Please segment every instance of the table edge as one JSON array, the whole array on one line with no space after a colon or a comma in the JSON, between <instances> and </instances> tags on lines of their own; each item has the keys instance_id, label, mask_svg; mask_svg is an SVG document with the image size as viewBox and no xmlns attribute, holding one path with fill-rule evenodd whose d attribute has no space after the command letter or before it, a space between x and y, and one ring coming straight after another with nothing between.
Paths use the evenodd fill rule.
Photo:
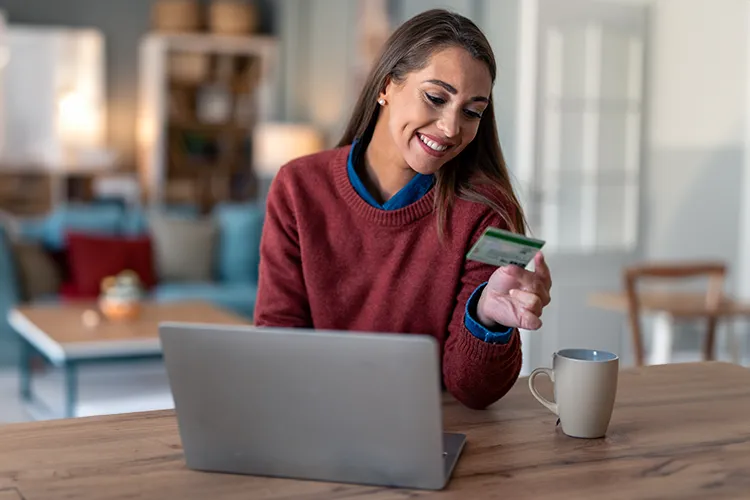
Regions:
<instances>
[{"instance_id":1,"label":"table edge","mask_svg":"<svg viewBox=\"0 0 750 500\"><path fill-rule=\"evenodd\" d=\"M17 333L36 348L51 361L58 365L78 359L92 359L112 357L135 357L162 354L160 338L138 338L130 340L109 340L66 343L59 343L36 325L18 309L12 309L8 315L8 321Z\"/></svg>"},{"instance_id":2,"label":"table edge","mask_svg":"<svg viewBox=\"0 0 750 500\"><path fill-rule=\"evenodd\" d=\"M56 364L63 364L67 359L64 348L37 326L19 310L15 308L9 311L7 318L8 322L17 333L36 348L51 361Z\"/></svg>"},{"instance_id":3,"label":"table edge","mask_svg":"<svg viewBox=\"0 0 750 500\"><path fill-rule=\"evenodd\" d=\"M641 305L640 310L645 313L652 314L665 313L676 318L700 318L708 316L713 316L723 319L745 317L750 316L750 303L733 297L729 297L729 305L716 311L703 310L697 311L660 308L651 307L647 305ZM627 293L625 291L609 290L600 290L588 294L586 298L586 303L588 307L610 312L625 313L629 312ZM733 309L736 305L741 307Z\"/></svg>"}]
</instances>

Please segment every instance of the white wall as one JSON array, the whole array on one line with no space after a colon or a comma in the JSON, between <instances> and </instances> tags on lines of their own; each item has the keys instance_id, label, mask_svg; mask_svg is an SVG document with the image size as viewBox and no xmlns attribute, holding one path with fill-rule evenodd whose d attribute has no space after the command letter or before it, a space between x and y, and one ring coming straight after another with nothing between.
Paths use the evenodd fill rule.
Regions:
<instances>
[{"instance_id":1,"label":"white wall","mask_svg":"<svg viewBox=\"0 0 750 500\"><path fill-rule=\"evenodd\" d=\"M737 294L741 299L750 300L750 125L746 124L745 129L744 166L741 187L741 193L742 205L740 213L740 232ZM750 116L750 74L746 77L745 116ZM746 69L750 72L750 50L746 62ZM750 28L748 31L748 37L745 43L750 45ZM747 18L750 25L750 13Z\"/></svg>"},{"instance_id":2,"label":"white wall","mask_svg":"<svg viewBox=\"0 0 750 500\"><path fill-rule=\"evenodd\" d=\"M5 130L4 125L5 121L4 88L3 82L4 80L4 70L7 65L9 58L9 49L7 45L7 14L0 8L0 155L2 154L5 142Z\"/></svg>"},{"instance_id":3,"label":"white wall","mask_svg":"<svg viewBox=\"0 0 750 500\"><path fill-rule=\"evenodd\" d=\"M352 72L356 55L356 24L358 3L350 0L278 0L278 31L281 37L284 87L280 94L284 108L281 118L292 121L301 121L313 124L320 129L329 145L336 143L345 126L358 90L352 87Z\"/></svg>"},{"instance_id":4,"label":"white wall","mask_svg":"<svg viewBox=\"0 0 750 500\"><path fill-rule=\"evenodd\" d=\"M744 150L744 161L743 178L740 186L742 205L740 214L739 245L739 252L737 294L741 299L750 300L750 124L745 123ZM750 51L747 52L745 62L745 67L748 72L745 79L745 92L744 115L750 118ZM748 29L744 43L746 47L750 43L750 29ZM744 16L750 27L750 11Z\"/></svg>"},{"instance_id":5,"label":"white wall","mask_svg":"<svg viewBox=\"0 0 750 500\"><path fill-rule=\"evenodd\" d=\"M645 213L647 220L644 228L645 257L655 259L718 258L726 260L734 268L738 267L740 190L744 157L745 111L747 80L747 28L748 6L746 0L658 0L653 4L651 38L651 57L648 84L650 105L647 140Z\"/></svg>"},{"instance_id":6,"label":"white wall","mask_svg":"<svg viewBox=\"0 0 750 500\"><path fill-rule=\"evenodd\" d=\"M653 45L652 86L652 141L660 147L722 148L740 146L744 140L744 108L739 104L744 102L746 88L745 81L747 0L658 0L653 7L653 24L652 41Z\"/></svg>"}]
</instances>

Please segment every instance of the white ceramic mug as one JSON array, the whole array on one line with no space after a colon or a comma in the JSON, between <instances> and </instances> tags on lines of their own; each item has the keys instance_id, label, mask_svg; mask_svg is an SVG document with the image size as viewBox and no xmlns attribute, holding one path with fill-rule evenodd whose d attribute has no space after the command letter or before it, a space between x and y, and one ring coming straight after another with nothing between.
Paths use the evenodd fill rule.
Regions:
<instances>
[{"instance_id":1,"label":"white ceramic mug","mask_svg":"<svg viewBox=\"0 0 750 500\"><path fill-rule=\"evenodd\" d=\"M539 368L532 371L528 380L531 393L539 402L559 417L563 432L569 436L579 438L599 438L605 436L611 417L617 390L619 367L619 359L617 355L606 351L583 349L564 349L553 354L553 369ZM554 402L550 402L539 394L534 385L535 378L542 373L548 375L554 385Z\"/></svg>"}]
</instances>

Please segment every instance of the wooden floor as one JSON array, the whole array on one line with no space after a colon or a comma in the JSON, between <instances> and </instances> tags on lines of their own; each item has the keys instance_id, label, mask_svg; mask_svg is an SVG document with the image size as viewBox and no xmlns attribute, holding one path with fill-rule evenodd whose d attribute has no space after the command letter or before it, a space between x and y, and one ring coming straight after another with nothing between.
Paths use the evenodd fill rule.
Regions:
<instances>
[{"instance_id":1,"label":"wooden floor","mask_svg":"<svg viewBox=\"0 0 750 500\"><path fill-rule=\"evenodd\" d=\"M171 408L172 403L165 371L161 362L144 362L137 365L133 364L81 367L79 377L80 387L79 391L81 402L79 406L81 415L96 415ZM32 420L20 402L18 395L18 377L15 370L3 369L0 373L0 424ZM34 379L35 388L44 402L56 408L62 408L64 380L60 371L52 369L39 378Z\"/></svg>"}]
</instances>

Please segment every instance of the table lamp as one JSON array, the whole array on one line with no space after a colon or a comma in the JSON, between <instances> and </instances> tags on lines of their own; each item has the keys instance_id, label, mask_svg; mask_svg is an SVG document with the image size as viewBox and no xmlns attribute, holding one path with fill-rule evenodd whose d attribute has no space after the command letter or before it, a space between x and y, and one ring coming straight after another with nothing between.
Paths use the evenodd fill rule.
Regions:
<instances>
[{"instance_id":1,"label":"table lamp","mask_svg":"<svg viewBox=\"0 0 750 500\"><path fill-rule=\"evenodd\" d=\"M322 138L316 129L310 125L293 123L271 122L257 124L253 133L253 165L258 176L267 180L273 178L280 168L286 163L296 158L323 150L323 142Z\"/></svg>"},{"instance_id":2,"label":"table lamp","mask_svg":"<svg viewBox=\"0 0 750 500\"><path fill-rule=\"evenodd\" d=\"M5 139L2 159L11 164L38 166L51 169L80 168L98 168L100 164L111 165L110 152L106 149L105 40L102 32L92 28L72 28L51 26L16 25L10 24L2 37L6 55L2 78Z\"/></svg>"}]
</instances>

